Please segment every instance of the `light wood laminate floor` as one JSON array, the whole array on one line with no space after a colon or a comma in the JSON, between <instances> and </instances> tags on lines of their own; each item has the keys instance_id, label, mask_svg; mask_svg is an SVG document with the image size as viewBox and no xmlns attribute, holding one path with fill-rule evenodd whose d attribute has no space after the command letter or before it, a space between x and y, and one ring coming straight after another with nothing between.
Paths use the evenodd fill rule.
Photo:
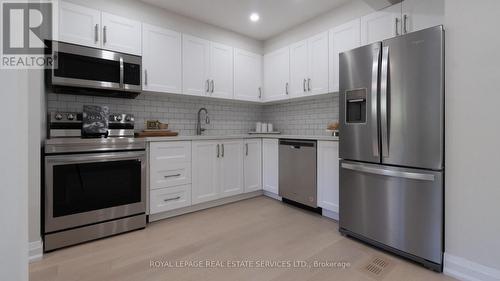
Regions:
<instances>
[{"instance_id":1,"label":"light wood laminate floor","mask_svg":"<svg viewBox=\"0 0 500 281\"><path fill-rule=\"evenodd\" d=\"M288 281L319 280L427 280L454 280L442 274L435 273L420 266L378 250L351 239L341 236L337 230L338 226L336 222L313 213L302 210L269 198L263 196L168 219L150 224L145 229L60 250L44 255L43 259L30 265L30 280L70 281L75 280L121 280L198 280L284 280ZM256 268L249 265L245 268L196 268L182 267L181 261L251 261L256 262L275 261L284 261L281 267L266 267ZM345 268L324 267L320 268L286 268L286 261L306 261L308 265L316 261L346 262L351 265ZM363 268L376 257L382 258L389 265L378 274L368 273ZM180 268L154 267L150 263L158 260L170 262Z\"/></svg>"}]
</instances>

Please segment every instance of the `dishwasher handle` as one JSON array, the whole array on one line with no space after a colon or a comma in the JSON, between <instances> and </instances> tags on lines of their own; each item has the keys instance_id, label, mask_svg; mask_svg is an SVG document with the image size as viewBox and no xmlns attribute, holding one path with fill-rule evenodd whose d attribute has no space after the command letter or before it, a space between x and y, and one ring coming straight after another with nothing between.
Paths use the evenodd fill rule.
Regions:
<instances>
[{"instance_id":1,"label":"dishwasher handle","mask_svg":"<svg viewBox=\"0 0 500 281\"><path fill-rule=\"evenodd\" d=\"M308 147L315 148L316 146L316 141L307 141L289 140L280 140L279 145L289 146L295 149L300 149L303 147Z\"/></svg>"}]
</instances>

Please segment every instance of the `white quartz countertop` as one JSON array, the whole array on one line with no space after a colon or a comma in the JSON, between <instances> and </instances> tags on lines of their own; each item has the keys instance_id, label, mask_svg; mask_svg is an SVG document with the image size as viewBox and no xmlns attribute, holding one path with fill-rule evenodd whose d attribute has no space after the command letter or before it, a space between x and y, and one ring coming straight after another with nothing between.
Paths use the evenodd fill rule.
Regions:
<instances>
[{"instance_id":1,"label":"white quartz countertop","mask_svg":"<svg viewBox=\"0 0 500 281\"><path fill-rule=\"evenodd\" d=\"M146 141L151 142L177 141L202 140L209 140L232 139L245 139L260 138L283 139L289 139L310 140L333 141L338 141L338 137L328 136L322 136L300 135L293 135L271 134L241 134L239 135L213 135L191 136L162 137L149 137L145 138Z\"/></svg>"}]
</instances>

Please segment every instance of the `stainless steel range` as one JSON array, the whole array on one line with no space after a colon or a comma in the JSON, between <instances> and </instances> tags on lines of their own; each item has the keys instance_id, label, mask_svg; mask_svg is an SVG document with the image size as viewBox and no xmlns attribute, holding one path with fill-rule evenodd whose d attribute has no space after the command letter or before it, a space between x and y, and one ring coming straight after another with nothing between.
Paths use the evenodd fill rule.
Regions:
<instances>
[{"instance_id":1,"label":"stainless steel range","mask_svg":"<svg viewBox=\"0 0 500 281\"><path fill-rule=\"evenodd\" d=\"M85 113L69 112L52 112L49 118L49 138L45 143L45 160L44 216L44 250L48 251L104 237L146 227L146 155L145 150L146 144L144 140L134 138L134 116L126 114L110 114L107 132L99 137L82 134L85 119L95 121L96 117L83 118Z\"/></svg>"}]
</instances>

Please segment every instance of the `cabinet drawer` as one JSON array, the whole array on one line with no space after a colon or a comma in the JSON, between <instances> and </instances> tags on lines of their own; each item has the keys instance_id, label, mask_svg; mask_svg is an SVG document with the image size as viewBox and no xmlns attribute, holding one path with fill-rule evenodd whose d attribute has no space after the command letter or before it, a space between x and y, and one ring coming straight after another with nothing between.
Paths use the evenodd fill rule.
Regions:
<instances>
[{"instance_id":1,"label":"cabinet drawer","mask_svg":"<svg viewBox=\"0 0 500 281\"><path fill-rule=\"evenodd\" d=\"M150 193L150 214L154 214L172 210L175 209L190 206L191 204L191 185L180 186L171 188L167 188L152 190Z\"/></svg>"},{"instance_id":2,"label":"cabinet drawer","mask_svg":"<svg viewBox=\"0 0 500 281\"><path fill-rule=\"evenodd\" d=\"M166 163L170 164L175 163L191 162L191 141L183 141L181 142L156 142L150 144L150 157L151 165L153 166L160 163Z\"/></svg>"},{"instance_id":3,"label":"cabinet drawer","mask_svg":"<svg viewBox=\"0 0 500 281\"><path fill-rule=\"evenodd\" d=\"M152 166L150 172L150 189L156 189L175 186L188 184L191 183L191 162L185 163L176 163L174 164L158 163Z\"/></svg>"}]
</instances>

